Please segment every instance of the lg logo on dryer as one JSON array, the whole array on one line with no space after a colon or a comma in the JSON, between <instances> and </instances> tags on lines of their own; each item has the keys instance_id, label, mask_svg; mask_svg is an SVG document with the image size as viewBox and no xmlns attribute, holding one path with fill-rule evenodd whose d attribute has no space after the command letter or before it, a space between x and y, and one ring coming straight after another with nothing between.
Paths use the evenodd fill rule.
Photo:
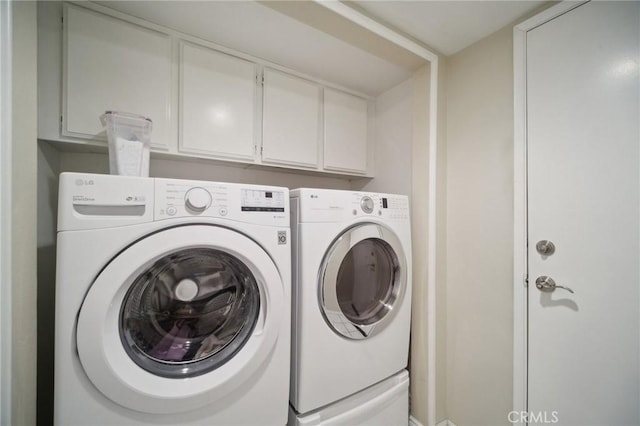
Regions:
<instances>
[{"instance_id":1,"label":"lg logo on dryer","mask_svg":"<svg viewBox=\"0 0 640 426\"><path fill-rule=\"evenodd\" d=\"M75 185L78 186L82 186L86 185L90 186L94 185L94 180L90 179L76 179L75 181Z\"/></svg>"}]
</instances>

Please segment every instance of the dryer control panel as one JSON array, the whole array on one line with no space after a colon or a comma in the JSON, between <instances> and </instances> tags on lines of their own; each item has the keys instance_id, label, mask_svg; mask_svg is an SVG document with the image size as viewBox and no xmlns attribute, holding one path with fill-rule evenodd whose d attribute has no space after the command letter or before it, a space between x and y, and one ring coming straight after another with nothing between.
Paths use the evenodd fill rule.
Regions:
<instances>
[{"instance_id":1,"label":"dryer control panel","mask_svg":"<svg viewBox=\"0 0 640 426\"><path fill-rule=\"evenodd\" d=\"M385 215L392 219L409 219L409 202L408 197L404 196L386 195L381 195L379 202L379 207L381 210L381 215Z\"/></svg>"},{"instance_id":2,"label":"dryer control panel","mask_svg":"<svg viewBox=\"0 0 640 426\"><path fill-rule=\"evenodd\" d=\"M304 189L293 190L291 196L299 199L299 221L304 222L321 222L348 221L356 218L375 217L387 220L409 221L410 215L409 197L403 195L350 191L325 190L321 189Z\"/></svg>"},{"instance_id":3,"label":"dryer control panel","mask_svg":"<svg viewBox=\"0 0 640 426\"><path fill-rule=\"evenodd\" d=\"M351 202L352 209L351 216L372 215L387 219L396 219L400 220L409 218L409 206L408 197L400 195L367 193L362 193L354 192Z\"/></svg>"}]
</instances>

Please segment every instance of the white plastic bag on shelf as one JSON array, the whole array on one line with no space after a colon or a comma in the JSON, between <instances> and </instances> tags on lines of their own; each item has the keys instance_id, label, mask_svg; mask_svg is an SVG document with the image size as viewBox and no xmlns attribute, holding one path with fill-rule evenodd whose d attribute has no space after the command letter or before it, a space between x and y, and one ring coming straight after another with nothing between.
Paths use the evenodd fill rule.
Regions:
<instances>
[{"instance_id":1,"label":"white plastic bag on shelf","mask_svg":"<svg viewBox=\"0 0 640 426\"><path fill-rule=\"evenodd\" d=\"M149 173L149 163L152 123L151 119L136 114L113 111L107 111L101 117L107 129L110 173L116 175L139 176L147 177Z\"/></svg>"}]
</instances>

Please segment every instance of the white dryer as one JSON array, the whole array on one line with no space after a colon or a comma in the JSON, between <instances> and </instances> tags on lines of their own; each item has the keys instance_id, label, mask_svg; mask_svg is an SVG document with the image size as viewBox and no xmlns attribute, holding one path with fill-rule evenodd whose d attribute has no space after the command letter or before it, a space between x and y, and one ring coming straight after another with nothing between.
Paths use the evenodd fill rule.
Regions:
<instances>
[{"instance_id":1,"label":"white dryer","mask_svg":"<svg viewBox=\"0 0 640 426\"><path fill-rule=\"evenodd\" d=\"M67 173L60 175L56 308L54 421L59 425L160 425L164 424L283 425L287 422L290 342L290 286L289 197L287 188L222 183Z\"/></svg>"},{"instance_id":2,"label":"white dryer","mask_svg":"<svg viewBox=\"0 0 640 426\"><path fill-rule=\"evenodd\" d=\"M293 321L292 345L291 404L296 413L308 413L383 381L406 368L408 361L411 303L411 237L408 197L400 195L313 189L299 189L291 191L291 203L293 246Z\"/></svg>"}]
</instances>

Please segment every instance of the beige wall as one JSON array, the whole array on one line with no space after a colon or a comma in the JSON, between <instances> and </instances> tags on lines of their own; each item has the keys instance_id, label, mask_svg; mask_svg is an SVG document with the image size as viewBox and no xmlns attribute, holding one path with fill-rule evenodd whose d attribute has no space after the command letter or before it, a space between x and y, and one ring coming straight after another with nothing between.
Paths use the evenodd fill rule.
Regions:
<instances>
[{"instance_id":1,"label":"beige wall","mask_svg":"<svg viewBox=\"0 0 640 426\"><path fill-rule=\"evenodd\" d=\"M447 175L447 225L446 354L447 394L446 407L448 418L459 426L509 424L507 416L512 404L512 358L513 336L512 269L513 249L513 120L512 30L509 26L447 59Z\"/></svg>"},{"instance_id":2,"label":"beige wall","mask_svg":"<svg viewBox=\"0 0 640 426\"><path fill-rule=\"evenodd\" d=\"M361 183L357 180L351 185L353 189L377 192L393 193L410 195L412 178L410 165L412 157L412 137L414 80L410 78L381 94L375 100L374 154L374 169L375 179L363 179ZM364 183L360 189L359 184Z\"/></svg>"},{"instance_id":3,"label":"beige wall","mask_svg":"<svg viewBox=\"0 0 640 426\"><path fill-rule=\"evenodd\" d=\"M411 164L412 178L412 203L413 302L410 362L411 384L411 415L422 425L428 425L430 416L427 405L429 379L435 373L435 418L437 423L447 419L446 398L447 379L446 374L446 154L446 62L444 57L438 56L437 154L436 187L436 227L436 371L429 371L427 354L429 317L427 287L428 232L429 144L429 108L431 65L425 66L414 75L413 84L414 89L413 106L413 144Z\"/></svg>"},{"instance_id":4,"label":"beige wall","mask_svg":"<svg viewBox=\"0 0 640 426\"><path fill-rule=\"evenodd\" d=\"M447 183L447 156L446 133L447 128L446 121L446 100L447 62L444 57L440 57L438 64L439 79L438 86L438 125L437 132L438 136L437 151L436 201L437 205L436 218L436 373L436 408L435 412L436 424L447 419L447 382L446 369L447 365L446 322L447 312L446 308L447 296L447 257L446 253L447 199L446 191Z\"/></svg>"},{"instance_id":5,"label":"beige wall","mask_svg":"<svg viewBox=\"0 0 640 426\"><path fill-rule=\"evenodd\" d=\"M53 420L54 364L53 356L54 350L55 293L56 247L58 176L60 170L60 161L61 153L48 144L40 143L38 149L37 197L38 201L37 234L37 250L38 254L37 265L38 292L37 325L38 344L37 361L37 416L39 425L51 424Z\"/></svg>"},{"instance_id":6,"label":"beige wall","mask_svg":"<svg viewBox=\"0 0 640 426\"><path fill-rule=\"evenodd\" d=\"M36 143L37 135L37 123L35 119L37 111L36 76L36 2L12 2L12 9L12 145L12 188L11 219L12 223L11 246L11 303L12 307L11 322L12 343L11 352L12 359L11 396L11 424L24 426L36 424L36 337L36 270L35 266L36 252L36 181L37 159Z\"/></svg>"},{"instance_id":7,"label":"beige wall","mask_svg":"<svg viewBox=\"0 0 640 426\"><path fill-rule=\"evenodd\" d=\"M425 66L414 75L414 107L412 161L411 165L412 175L411 211L412 239L412 312L410 362L410 403L411 413L422 425L427 425L428 381L429 377L427 353L428 349L427 314L427 282L428 272L427 267L428 251L427 227L429 168L428 170L429 158L428 145L429 127L427 118L429 114L429 90L430 66Z\"/></svg>"},{"instance_id":8,"label":"beige wall","mask_svg":"<svg viewBox=\"0 0 640 426\"><path fill-rule=\"evenodd\" d=\"M243 165L223 165L204 160L180 160L152 158L150 162L150 176L155 177L229 182L284 186L292 188L299 187L317 187L337 189L350 189L351 182L345 179L312 173L302 174L290 171L264 167L254 167ZM60 172L66 172L98 173L105 174L109 173L108 155L101 153L64 152L60 151Z\"/></svg>"}]
</instances>

